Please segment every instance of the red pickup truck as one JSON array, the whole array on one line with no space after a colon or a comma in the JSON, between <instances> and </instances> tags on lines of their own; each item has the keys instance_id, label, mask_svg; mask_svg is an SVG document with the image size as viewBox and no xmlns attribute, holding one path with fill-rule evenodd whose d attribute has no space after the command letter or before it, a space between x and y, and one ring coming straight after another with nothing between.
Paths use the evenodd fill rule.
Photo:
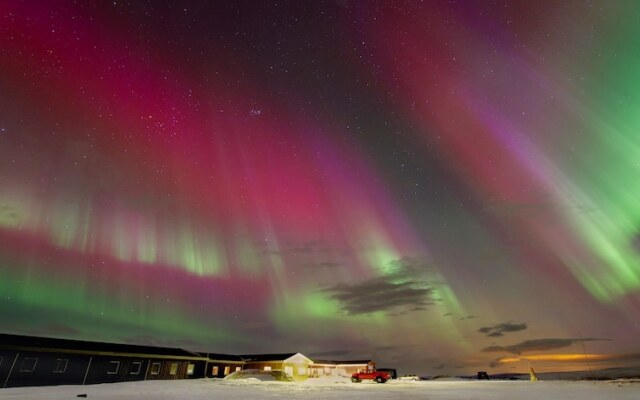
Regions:
<instances>
[{"instance_id":1,"label":"red pickup truck","mask_svg":"<svg viewBox=\"0 0 640 400\"><path fill-rule=\"evenodd\" d=\"M352 374L351 381L355 383L359 383L363 380L373 380L378 383L384 383L391 378L390 374L385 371L378 371L372 370L374 371L363 371L357 372Z\"/></svg>"}]
</instances>

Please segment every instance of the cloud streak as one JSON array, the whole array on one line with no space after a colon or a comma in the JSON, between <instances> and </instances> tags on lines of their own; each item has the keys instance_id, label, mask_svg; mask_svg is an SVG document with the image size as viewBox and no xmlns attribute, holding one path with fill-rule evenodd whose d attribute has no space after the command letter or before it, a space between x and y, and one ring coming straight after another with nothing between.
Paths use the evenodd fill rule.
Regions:
<instances>
[{"instance_id":1,"label":"cloud streak","mask_svg":"<svg viewBox=\"0 0 640 400\"><path fill-rule=\"evenodd\" d=\"M501 357L492 361L489 366L493 368L509 364L522 362L525 361L548 362L565 363L587 362L592 363L618 363L616 364L632 362L635 363L640 360L640 354L633 353L629 354L587 354L581 353L567 354L563 353L561 354L546 354L528 355L525 357L515 357L511 356L507 357Z\"/></svg>"},{"instance_id":2,"label":"cloud streak","mask_svg":"<svg viewBox=\"0 0 640 400\"><path fill-rule=\"evenodd\" d=\"M521 331L527 329L527 323L520 323L506 322L486 327L482 327L477 331L484 334L489 337L502 337L505 333Z\"/></svg>"},{"instance_id":3,"label":"cloud streak","mask_svg":"<svg viewBox=\"0 0 640 400\"><path fill-rule=\"evenodd\" d=\"M380 311L386 311L407 312L424 310L426 306L434 304L433 296L434 290L431 283L427 281L425 276L427 265L419 259L405 258L390 263L390 272L385 275L364 280L349 284L339 284L320 290L328 294L330 298L340 302L344 311L351 315L365 314Z\"/></svg>"},{"instance_id":4,"label":"cloud streak","mask_svg":"<svg viewBox=\"0 0 640 400\"><path fill-rule=\"evenodd\" d=\"M483 349L482 352L505 352L519 355L526 352L539 351L546 351L555 350L568 347L576 343L591 341L606 341L610 339L596 338L572 338L566 339L547 338L541 339L528 340L514 345L506 346L490 346Z\"/></svg>"}]
</instances>

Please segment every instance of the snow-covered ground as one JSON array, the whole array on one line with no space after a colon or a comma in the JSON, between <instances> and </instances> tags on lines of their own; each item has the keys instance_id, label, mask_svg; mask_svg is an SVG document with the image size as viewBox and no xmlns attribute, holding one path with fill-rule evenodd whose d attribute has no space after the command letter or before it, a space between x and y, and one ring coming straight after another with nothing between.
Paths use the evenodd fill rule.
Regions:
<instances>
[{"instance_id":1,"label":"snow-covered ground","mask_svg":"<svg viewBox=\"0 0 640 400\"><path fill-rule=\"evenodd\" d=\"M355 384L342 381L329 380L304 383L264 382L253 380L234 380L203 379L199 380L134 382L81 386L67 386L0 389L0 399L56 400L77 398L78 394L86 394L87 399L140 400L148 399L159 400L172 400L176 399L201 400L223 399L227 400L266 399L364 399L368 400L383 399L476 400L517 399L521 400L540 399L567 400L640 399L640 381L581 381L577 382L565 381L433 381L405 382L393 381L385 384L365 383Z\"/></svg>"}]
</instances>

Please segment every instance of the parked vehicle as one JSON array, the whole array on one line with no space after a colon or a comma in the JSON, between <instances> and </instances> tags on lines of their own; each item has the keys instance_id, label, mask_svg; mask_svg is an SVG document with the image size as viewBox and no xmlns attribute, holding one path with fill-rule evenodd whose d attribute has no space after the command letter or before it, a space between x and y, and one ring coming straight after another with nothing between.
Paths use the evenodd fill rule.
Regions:
<instances>
[{"instance_id":1,"label":"parked vehicle","mask_svg":"<svg viewBox=\"0 0 640 400\"><path fill-rule=\"evenodd\" d=\"M398 379L402 381L418 381L421 379L416 375L405 375L399 378Z\"/></svg>"},{"instance_id":2,"label":"parked vehicle","mask_svg":"<svg viewBox=\"0 0 640 400\"><path fill-rule=\"evenodd\" d=\"M373 380L378 383L384 383L392 377L388 372L384 371L374 371L376 370L364 371L365 370L358 372L352 374L351 381L355 383L359 383L363 380Z\"/></svg>"}]
</instances>

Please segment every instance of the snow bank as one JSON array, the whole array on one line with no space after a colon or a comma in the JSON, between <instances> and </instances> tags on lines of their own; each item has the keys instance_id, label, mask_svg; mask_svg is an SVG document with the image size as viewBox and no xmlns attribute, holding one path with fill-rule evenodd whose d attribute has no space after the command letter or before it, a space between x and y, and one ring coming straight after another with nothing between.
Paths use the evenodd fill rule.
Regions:
<instances>
[{"instance_id":1,"label":"snow bank","mask_svg":"<svg viewBox=\"0 0 640 400\"><path fill-rule=\"evenodd\" d=\"M267 371L256 369L245 369L243 370L236 371L226 376L224 379L229 380L241 380L266 381L272 381L291 382L294 380L283 371L279 370L273 370Z\"/></svg>"},{"instance_id":2,"label":"snow bank","mask_svg":"<svg viewBox=\"0 0 640 400\"><path fill-rule=\"evenodd\" d=\"M133 382L82 386L68 386L0 389L0 399L5 400L66 400L76 398L78 394L86 394L88 400L173 400L177 399L200 400L222 399L229 400L264 399L315 399L330 400L335 399L374 400L380 399L431 400L511 400L515 399L524 400L552 399L557 400L636 400L640 398L640 382L634 381L589 382L545 381L536 382L518 381L430 381L410 382L392 381L385 384L335 382L328 380L305 383L271 382L252 380L201 379L197 380Z\"/></svg>"}]
</instances>

